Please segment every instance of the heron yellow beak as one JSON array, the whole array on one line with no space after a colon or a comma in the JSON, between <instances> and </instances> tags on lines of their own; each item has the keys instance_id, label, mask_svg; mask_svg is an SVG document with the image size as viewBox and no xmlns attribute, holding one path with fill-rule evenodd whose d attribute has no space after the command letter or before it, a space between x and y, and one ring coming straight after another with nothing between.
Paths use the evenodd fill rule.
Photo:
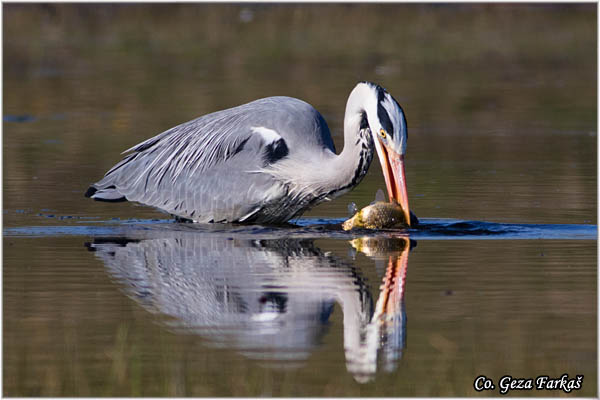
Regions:
<instances>
[{"instance_id":1,"label":"heron yellow beak","mask_svg":"<svg viewBox=\"0 0 600 400\"><path fill-rule=\"evenodd\" d=\"M380 140L382 151L380 155L380 160L390 202L395 201L401 206L405 216L406 224L410 227L410 211L408 201L404 164L404 155L399 154L388 147Z\"/></svg>"}]
</instances>

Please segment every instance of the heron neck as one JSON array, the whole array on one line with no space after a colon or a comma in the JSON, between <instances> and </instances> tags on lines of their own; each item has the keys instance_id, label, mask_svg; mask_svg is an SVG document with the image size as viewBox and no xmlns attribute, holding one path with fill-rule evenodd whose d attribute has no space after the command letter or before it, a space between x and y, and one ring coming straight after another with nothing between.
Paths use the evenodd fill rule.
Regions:
<instances>
[{"instance_id":1,"label":"heron neck","mask_svg":"<svg viewBox=\"0 0 600 400\"><path fill-rule=\"evenodd\" d=\"M341 153L335 159L332 163L331 169L333 181L330 186L336 188L336 192L340 195L356 186L363 179L367 172L373 157L374 147L371 135L369 129L359 130L359 123L354 127L346 125L344 147Z\"/></svg>"},{"instance_id":2,"label":"heron neck","mask_svg":"<svg viewBox=\"0 0 600 400\"><path fill-rule=\"evenodd\" d=\"M361 105L361 100L365 95L363 85L359 85L351 94L347 102L344 124L344 147L341 153L337 155L328 149L321 152L310 151L297 157L288 157L270 167L268 172L283 182L289 185L290 191L289 196L317 203L327 198L332 199L349 191L363 179L367 172L372 160L375 148L369 126L362 123L365 114L364 105Z\"/></svg>"},{"instance_id":3,"label":"heron neck","mask_svg":"<svg viewBox=\"0 0 600 400\"><path fill-rule=\"evenodd\" d=\"M366 118L365 99L370 99L370 91L366 85L358 85L350 94L346 105L344 121L344 148L335 161L333 170L333 174L341 181L337 183L338 187L350 189L358 184L366 174L372 160L375 146L368 125L363 124L363 119Z\"/></svg>"}]
</instances>

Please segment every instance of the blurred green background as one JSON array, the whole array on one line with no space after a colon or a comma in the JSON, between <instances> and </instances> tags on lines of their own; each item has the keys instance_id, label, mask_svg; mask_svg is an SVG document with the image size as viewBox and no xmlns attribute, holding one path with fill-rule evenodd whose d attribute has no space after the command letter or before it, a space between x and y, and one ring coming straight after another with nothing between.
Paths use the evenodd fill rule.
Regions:
<instances>
[{"instance_id":1,"label":"blurred green background","mask_svg":"<svg viewBox=\"0 0 600 400\"><path fill-rule=\"evenodd\" d=\"M266 96L283 95L298 97L317 107L329 124L338 152L343 148L341 131L346 98L358 80L372 80L387 88L405 109L409 132L406 172L411 209L420 217L524 223L597 223L597 4L151 4L3 4L3 226L81 225L82 220L56 217L111 218L166 218L156 210L127 203L105 204L84 199L83 192L121 158L120 152L145 139L198 116ZM325 341L300 370L262 369L236 353L211 349L197 336L176 335L156 323L158 319L123 295L100 263L84 249L82 237L4 238L3 391L9 396L473 396L498 395L473 392L472 381L476 376L585 373L585 383L578 395L597 395L596 241L422 241L411 255L407 281L408 348L397 372L361 387L344 370L340 308L333 313ZM349 201L365 206L385 184L377 161L373 163L367 176L355 190L304 215L345 218ZM370 260L360 255L354 263L376 291L380 281ZM348 245L345 241L319 240L319 247L347 259ZM559 396L560 392L515 392L518 396Z\"/></svg>"}]
</instances>

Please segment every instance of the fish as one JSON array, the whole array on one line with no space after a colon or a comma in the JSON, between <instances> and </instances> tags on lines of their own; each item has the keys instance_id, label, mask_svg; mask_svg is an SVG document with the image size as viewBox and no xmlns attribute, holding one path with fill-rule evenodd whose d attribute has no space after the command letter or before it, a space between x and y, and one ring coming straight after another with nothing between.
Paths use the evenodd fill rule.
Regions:
<instances>
[{"instance_id":1,"label":"fish","mask_svg":"<svg viewBox=\"0 0 600 400\"><path fill-rule=\"evenodd\" d=\"M355 204L351 203L349 206L350 213L355 215L342 223L342 228L347 231L355 228L374 229L383 229L408 225L405 215L401 206L396 202L385 202L383 193L380 188L376 196L376 201L358 211ZM415 215L411 211L411 224L417 224L418 220Z\"/></svg>"},{"instance_id":2,"label":"fish","mask_svg":"<svg viewBox=\"0 0 600 400\"><path fill-rule=\"evenodd\" d=\"M398 203L394 202L390 203L386 202L376 202L360 210L351 218L347 220L341 225L344 230L349 230L357 228L376 229L380 229L389 228L400 225L407 225L402 207Z\"/></svg>"}]
</instances>

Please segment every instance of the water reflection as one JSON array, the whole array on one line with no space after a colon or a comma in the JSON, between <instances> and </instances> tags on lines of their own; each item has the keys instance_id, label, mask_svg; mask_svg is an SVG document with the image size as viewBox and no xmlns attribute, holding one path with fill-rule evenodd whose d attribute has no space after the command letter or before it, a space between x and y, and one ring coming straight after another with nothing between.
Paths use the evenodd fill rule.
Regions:
<instances>
[{"instance_id":1,"label":"water reflection","mask_svg":"<svg viewBox=\"0 0 600 400\"><path fill-rule=\"evenodd\" d=\"M405 340L405 313L403 295L410 243L406 238L356 239L351 242L353 248L374 259L381 269L385 268L376 304L360 268L315 246L311 239L276 239L262 240L236 239L220 235L208 235L190 231L139 231L127 237L98 238L86 245L101 259L112 276L122 284L126 293L150 312L159 314L159 320L175 333L200 335L207 340L207 345L231 348L269 367L298 367L319 347L335 305L339 304L343 313L344 345L347 369L359 383L374 379L379 357L384 370L393 372L401 356Z\"/></svg>"},{"instance_id":2,"label":"water reflection","mask_svg":"<svg viewBox=\"0 0 600 400\"><path fill-rule=\"evenodd\" d=\"M346 346L346 357L348 370L361 382L370 380L376 372L378 354L386 372L392 372L397 368L397 364L401 357L406 338L406 316L404 300L404 292L409 252L417 243L407 238L379 238L367 237L352 240L351 245L355 249L374 259L379 273L383 269L383 276L375 309L368 323L363 329L365 334L361 335L362 341L357 344L350 344Z\"/></svg>"}]
</instances>

